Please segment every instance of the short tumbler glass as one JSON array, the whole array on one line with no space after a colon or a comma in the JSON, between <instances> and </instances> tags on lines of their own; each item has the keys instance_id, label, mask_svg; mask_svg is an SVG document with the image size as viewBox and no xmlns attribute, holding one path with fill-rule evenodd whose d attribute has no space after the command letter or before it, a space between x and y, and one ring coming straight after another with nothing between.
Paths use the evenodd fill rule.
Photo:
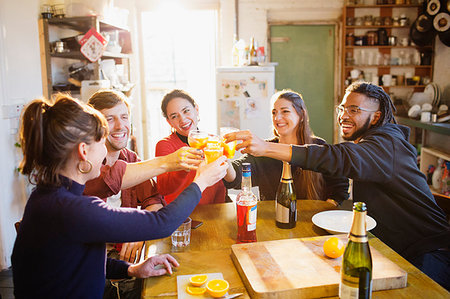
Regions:
<instances>
[{"instance_id":1,"label":"short tumbler glass","mask_svg":"<svg viewBox=\"0 0 450 299\"><path fill-rule=\"evenodd\" d=\"M189 245L190 244L191 226L192 219L189 217L172 233L171 238L173 247L185 247Z\"/></svg>"}]
</instances>

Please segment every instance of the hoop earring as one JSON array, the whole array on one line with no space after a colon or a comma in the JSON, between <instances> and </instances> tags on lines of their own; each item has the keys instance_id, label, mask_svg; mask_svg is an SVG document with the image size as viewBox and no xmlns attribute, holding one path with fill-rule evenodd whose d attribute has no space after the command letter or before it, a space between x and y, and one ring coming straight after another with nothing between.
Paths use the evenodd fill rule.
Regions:
<instances>
[{"instance_id":1,"label":"hoop earring","mask_svg":"<svg viewBox=\"0 0 450 299\"><path fill-rule=\"evenodd\" d=\"M84 160L86 161L80 161L77 165L77 167L78 171L82 173L83 174L89 173L92 169L93 167L92 163L88 160ZM82 168L81 165L84 162L86 162L88 166L88 169L87 170Z\"/></svg>"}]
</instances>

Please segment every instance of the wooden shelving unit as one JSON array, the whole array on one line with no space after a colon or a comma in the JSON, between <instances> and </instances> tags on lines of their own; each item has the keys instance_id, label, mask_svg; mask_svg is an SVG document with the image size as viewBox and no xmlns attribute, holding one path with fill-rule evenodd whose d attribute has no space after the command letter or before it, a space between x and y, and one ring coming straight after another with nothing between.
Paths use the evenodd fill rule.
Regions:
<instances>
[{"instance_id":1,"label":"wooden shelving unit","mask_svg":"<svg viewBox=\"0 0 450 299\"><path fill-rule=\"evenodd\" d=\"M100 64L103 59L114 59L116 64L120 64L124 65L128 79L130 79L130 54L132 54L131 35L128 29L109 23L101 21L97 16L83 16L79 17L42 19L38 19L39 30L41 65L41 70L43 81L43 93L45 97L50 98L55 91L54 86L65 82L54 82L53 77L53 72L59 67L59 71L68 71L66 70L61 70L61 66L65 63L57 60L80 61L88 63L88 60L84 57L80 51L72 49L70 51L59 53L52 51L51 47L51 43L67 36L63 32L69 30L75 31L77 33L71 33L73 36L77 34L84 34L93 27L98 32L106 32L117 31L122 48L120 53L104 52L100 60L94 63L92 80L98 80L103 79L100 68ZM71 93L79 93L79 88L77 89L70 89Z\"/></svg>"},{"instance_id":2,"label":"wooden shelving unit","mask_svg":"<svg viewBox=\"0 0 450 299\"><path fill-rule=\"evenodd\" d=\"M411 63L404 65L377 63L369 65L360 63L356 64L349 63L346 58L348 54L355 59L359 51L364 50L378 53L383 56L386 55L399 55L399 51L403 51L409 55L413 50L433 52L434 46L419 47L414 45L410 45L404 46L398 43L394 46L388 45L348 45L346 39L347 34L351 33L355 36L363 36L369 31L375 31L379 29L385 29L388 36L395 35L404 36L409 36L410 25L414 22L422 5L412 4L403 4L399 5L393 4L388 5L344 5L343 12L343 22L342 55L341 59L342 63L341 74L341 93L344 94L346 83L352 83L347 80L352 69L357 69L371 73L381 79L384 74L388 74L397 75L401 72L400 68L406 68L408 73L412 73L413 76L428 77L432 82L433 70L433 56L432 56L430 65L419 65ZM383 25L347 25L347 18L364 17L364 15L371 15L374 17L394 17L406 12L409 14L409 26ZM386 91L390 91L392 94L394 88L405 89L411 89L415 91L423 91L425 85L421 84L411 85L405 85L407 81L397 86L384 87Z\"/></svg>"}]
</instances>

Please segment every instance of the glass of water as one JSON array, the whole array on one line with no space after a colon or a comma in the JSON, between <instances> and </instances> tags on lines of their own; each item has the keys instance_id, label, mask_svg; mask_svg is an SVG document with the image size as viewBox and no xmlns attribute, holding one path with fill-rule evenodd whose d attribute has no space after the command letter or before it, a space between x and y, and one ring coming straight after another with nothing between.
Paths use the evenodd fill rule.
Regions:
<instances>
[{"instance_id":1,"label":"glass of water","mask_svg":"<svg viewBox=\"0 0 450 299\"><path fill-rule=\"evenodd\" d=\"M171 238L173 247L185 247L189 245L190 244L191 226L192 219L189 217L172 233Z\"/></svg>"}]
</instances>

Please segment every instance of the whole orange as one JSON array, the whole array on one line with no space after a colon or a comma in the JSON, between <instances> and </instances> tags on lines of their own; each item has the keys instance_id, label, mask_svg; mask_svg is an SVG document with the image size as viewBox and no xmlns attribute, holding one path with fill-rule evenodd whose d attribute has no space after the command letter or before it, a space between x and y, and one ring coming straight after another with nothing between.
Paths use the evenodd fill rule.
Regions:
<instances>
[{"instance_id":1,"label":"whole orange","mask_svg":"<svg viewBox=\"0 0 450 299\"><path fill-rule=\"evenodd\" d=\"M341 256L344 253L345 247L344 243L338 238L336 237L331 237L324 242L323 247L323 248L325 255L331 258L337 258Z\"/></svg>"}]
</instances>

